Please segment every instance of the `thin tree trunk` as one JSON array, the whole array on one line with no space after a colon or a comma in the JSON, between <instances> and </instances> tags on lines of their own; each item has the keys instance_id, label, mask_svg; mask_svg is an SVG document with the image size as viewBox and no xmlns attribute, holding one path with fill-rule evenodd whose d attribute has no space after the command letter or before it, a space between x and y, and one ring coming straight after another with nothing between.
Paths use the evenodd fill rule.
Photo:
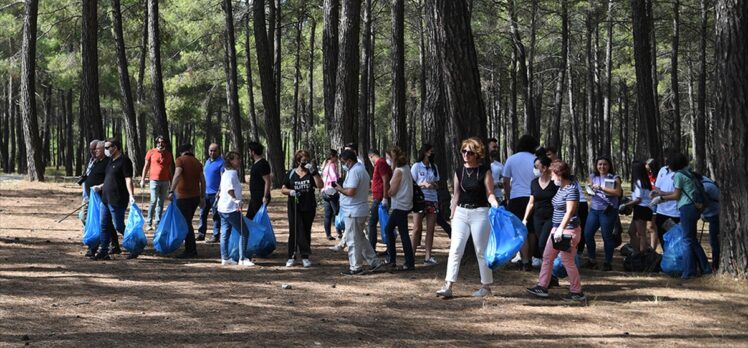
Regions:
<instances>
[{"instance_id":1,"label":"thin tree trunk","mask_svg":"<svg viewBox=\"0 0 748 348\"><path fill-rule=\"evenodd\" d=\"M515 0L507 0L507 7L510 18L510 30L512 35L512 39L515 49L519 66L518 71L520 80L522 83L522 94L524 105L524 133L538 137L535 131L535 119L534 102L532 98L533 94L532 87L529 80L527 63L526 50L521 40L521 36L517 27L518 23L515 7Z\"/></svg>"},{"instance_id":2,"label":"thin tree trunk","mask_svg":"<svg viewBox=\"0 0 748 348\"><path fill-rule=\"evenodd\" d=\"M130 159L132 160L135 173L139 173L142 168L142 158L144 158L144 154L140 146L137 122L130 83L130 78L128 70L128 65L122 25L122 19L120 7L120 0L112 0L112 17L113 25L112 29L117 53L117 65L118 69L121 104L126 135L127 146Z\"/></svg>"},{"instance_id":3,"label":"thin tree trunk","mask_svg":"<svg viewBox=\"0 0 748 348\"><path fill-rule=\"evenodd\" d=\"M559 69L554 97L554 109L552 123L549 132L548 145L553 147L559 151L561 148L561 124L563 101L564 86L566 79L566 74L568 57L569 29L568 9L567 0L560 0L561 10L561 61L559 65Z\"/></svg>"},{"instance_id":4,"label":"thin tree trunk","mask_svg":"<svg viewBox=\"0 0 748 348\"><path fill-rule=\"evenodd\" d=\"M342 148L346 143L355 142L356 133L350 131L356 123L357 102L359 73L359 45L361 0L344 0L342 6L338 63L336 82L335 105L335 114L331 135L333 148Z\"/></svg>"},{"instance_id":5,"label":"thin tree trunk","mask_svg":"<svg viewBox=\"0 0 748 348\"><path fill-rule=\"evenodd\" d=\"M104 132L99 100L98 53L97 49L98 39L97 4L99 0L82 0L82 15L81 46L82 68L82 79L80 97L80 109L86 129L85 138L87 142L104 137Z\"/></svg>"},{"instance_id":6,"label":"thin tree trunk","mask_svg":"<svg viewBox=\"0 0 748 348\"><path fill-rule=\"evenodd\" d=\"M248 12L246 16L245 37L246 65L247 85L247 89L249 104L249 118L252 137L253 141L259 141L259 132L256 114L254 95L254 86L252 70L250 39L250 15ZM250 7L250 0L247 0L247 6Z\"/></svg>"},{"instance_id":7,"label":"thin tree trunk","mask_svg":"<svg viewBox=\"0 0 748 348\"><path fill-rule=\"evenodd\" d=\"M510 125L507 129L508 134L505 136L508 140L508 155L512 154L517 145L517 134L516 130L518 129L517 104L517 50L515 46L512 46L510 68L510 78L509 87L510 91L509 104L509 115Z\"/></svg>"},{"instance_id":8,"label":"thin tree trunk","mask_svg":"<svg viewBox=\"0 0 748 348\"><path fill-rule=\"evenodd\" d=\"M680 12L680 0L674 0L673 5L673 27L672 42L671 65L671 90L673 95L671 101L672 105L672 114L674 147L680 151L682 147L681 120L680 107L680 99L678 69L679 40Z\"/></svg>"},{"instance_id":9,"label":"thin tree trunk","mask_svg":"<svg viewBox=\"0 0 748 348\"><path fill-rule=\"evenodd\" d=\"M406 87L405 77L404 30L404 0L392 0L391 12L392 20L392 42L391 49L392 71L392 139L395 145L399 146L406 154L409 152L408 141L408 132L406 119L408 115L406 109L405 91Z\"/></svg>"},{"instance_id":10,"label":"thin tree trunk","mask_svg":"<svg viewBox=\"0 0 748 348\"><path fill-rule=\"evenodd\" d=\"M315 90L314 88L315 50L316 21L313 16L309 18L311 26L309 36L310 44L309 42L308 73L307 81L308 85L308 99L307 116L305 138L305 148L312 148L315 144L313 142L315 138L313 138L315 126L314 99Z\"/></svg>"},{"instance_id":11,"label":"thin tree trunk","mask_svg":"<svg viewBox=\"0 0 748 348\"><path fill-rule=\"evenodd\" d=\"M44 176L45 168L42 159L41 146L39 137L36 111L35 92L37 24L38 4L37 0L26 0L24 3L24 9L23 38L21 52L21 70L20 93L21 115L23 123L23 135L25 140L28 181L44 181Z\"/></svg>"},{"instance_id":12,"label":"thin tree trunk","mask_svg":"<svg viewBox=\"0 0 748 348\"><path fill-rule=\"evenodd\" d=\"M224 12L225 26L225 53L227 66L226 71L227 106L230 112L232 141L235 150L244 155L243 137L242 134L242 121L240 111L238 92L238 72L236 54L236 44L232 4L232 0L224 0L222 7ZM244 166L242 166L239 172L240 181L244 182Z\"/></svg>"},{"instance_id":13,"label":"thin tree trunk","mask_svg":"<svg viewBox=\"0 0 748 348\"><path fill-rule=\"evenodd\" d=\"M294 146L298 149L302 147L300 138L301 130L301 121L303 117L299 115L299 88L301 76L301 50L302 24L304 17L303 10L299 10L296 26L296 44L294 68L293 99L293 125L292 129L293 141Z\"/></svg>"},{"instance_id":14,"label":"thin tree trunk","mask_svg":"<svg viewBox=\"0 0 748 348\"><path fill-rule=\"evenodd\" d=\"M706 41L708 13L706 0L700 0L701 19L700 26L699 51L698 84L697 104L698 112L692 116L693 140L693 154L695 165L694 169L701 173L706 171L706 110L706 76L707 72L706 61Z\"/></svg>"},{"instance_id":15,"label":"thin tree trunk","mask_svg":"<svg viewBox=\"0 0 748 348\"><path fill-rule=\"evenodd\" d=\"M602 123L603 127L603 136L601 141L602 149L602 154L608 155L612 155L612 138L611 127L612 123L611 112L612 90L612 60L613 32L614 0L608 0L606 56L604 80L605 86L603 105L603 118Z\"/></svg>"},{"instance_id":16,"label":"thin tree trunk","mask_svg":"<svg viewBox=\"0 0 748 348\"><path fill-rule=\"evenodd\" d=\"M155 134L164 136L166 139L170 139L168 122L166 113L160 52L159 9L159 0L148 0L149 16L148 15L149 31L149 43L150 71L152 86L152 97L153 111L155 120L154 125Z\"/></svg>"},{"instance_id":17,"label":"thin tree trunk","mask_svg":"<svg viewBox=\"0 0 748 348\"><path fill-rule=\"evenodd\" d=\"M340 13L339 6L340 0L324 0L324 20L323 43L323 91L324 109L326 130L328 135L332 133L333 124L335 117L336 79L338 65L338 61L339 41L338 43L339 17ZM332 137L328 137L330 146L332 146Z\"/></svg>"},{"instance_id":18,"label":"thin tree trunk","mask_svg":"<svg viewBox=\"0 0 748 348\"><path fill-rule=\"evenodd\" d=\"M74 119L72 105L73 93L71 88L65 92L61 94L61 105L64 110L63 114L65 115L65 132L66 156L65 161L66 175L70 176L73 175L74 145L73 129Z\"/></svg>"},{"instance_id":19,"label":"thin tree trunk","mask_svg":"<svg viewBox=\"0 0 748 348\"><path fill-rule=\"evenodd\" d=\"M281 68L281 54L282 48L281 44L282 34L281 27L282 29L282 23L281 0L275 0L274 10L275 18L274 23L275 27L274 42L274 66L273 70L276 104L280 111L281 106L281 87L282 83Z\"/></svg>"},{"instance_id":20,"label":"thin tree trunk","mask_svg":"<svg viewBox=\"0 0 748 348\"><path fill-rule=\"evenodd\" d=\"M361 74L359 84L360 94L359 92L358 116L358 150L360 154L364 155L368 153L370 145L370 135L369 130L370 118L374 116L369 112L369 103L370 95L369 91L370 81L374 76L369 75L370 69L369 64L373 51L371 36L372 16L372 0L365 0L362 13L362 21L364 26L362 36ZM371 161L365 161L367 170L372 169Z\"/></svg>"},{"instance_id":21,"label":"thin tree trunk","mask_svg":"<svg viewBox=\"0 0 748 348\"><path fill-rule=\"evenodd\" d=\"M592 36L597 24L593 18L594 12L594 0L590 0L587 11L586 18L586 67L587 71L586 96L586 113L587 117L586 130L586 139L587 167L592 166L595 158L596 144L595 128L596 118L595 74L596 68L593 62L593 57Z\"/></svg>"},{"instance_id":22,"label":"thin tree trunk","mask_svg":"<svg viewBox=\"0 0 748 348\"><path fill-rule=\"evenodd\" d=\"M16 139L16 123L14 95L13 78L13 74L8 74L8 105L7 112L9 128L9 137L10 149L8 155L6 173L12 173L15 169L17 144L20 144Z\"/></svg>"},{"instance_id":23,"label":"thin tree trunk","mask_svg":"<svg viewBox=\"0 0 748 348\"><path fill-rule=\"evenodd\" d=\"M136 102L138 107L136 108L137 120L136 118L139 137L139 146L144 152L146 148L147 128L147 115L145 111L143 111L142 106L146 99L144 85L146 58L148 54L148 33L149 21L148 0L142 0L143 10L143 21L141 38L140 43L141 44L140 48L138 67L138 72L136 84Z\"/></svg>"}]
</instances>

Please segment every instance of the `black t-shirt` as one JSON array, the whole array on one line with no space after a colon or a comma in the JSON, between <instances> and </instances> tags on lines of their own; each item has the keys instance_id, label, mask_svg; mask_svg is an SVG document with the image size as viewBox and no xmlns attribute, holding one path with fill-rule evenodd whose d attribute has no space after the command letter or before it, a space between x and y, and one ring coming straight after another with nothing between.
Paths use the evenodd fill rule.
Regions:
<instances>
[{"instance_id":1,"label":"black t-shirt","mask_svg":"<svg viewBox=\"0 0 748 348\"><path fill-rule=\"evenodd\" d=\"M316 208L316 200L314 192L316 185L314 178L308 172L302 177L299 176L294 168L286 176L283 186L296 191L296 197L289 196L288 201L288 210L291 211L295 203L299 211L305 212L314 211ZM298 199L297 203L293 202Z\"/></svg>"},{"instance_id":2,"label":"black t-shirt","mask_svg":"<svg viewBox=\"0 0 748 348\"><path fill-rule=\"evenodd\" d=\"M109 157L105 157L104 159L94 162L88 175L85 181L85 189L88 190L92 187L104 183L107 167L110 161Z\"/></svg>"},{"instance_id":3,"label":"black t-shirt","mask_svg":"<svg viewBox=\"0 0 748 348\"><path fill-rule=\"evenodd\" d=\"M544 190L539 183L539 178L536 178L531 181L531 193L534 198L534 209L533 216L542 219L548 219L552 218L553 212L552 200L559 188L551 181Z\"/></svg>"},{"instance_id":4,"label":"black t-shirt","mask_svg":"<svg viewBox=\"0 0 748 348\"><path fill-rule=\"evenodd\" d=\"M254 162L250 170L250 176L249 187L250 195L254 196L256 195L263 196L265 187L265 182L263 176L271 174L271 170L268 161L264 158Z\"/></svg>"},{"instance_id":5,"label":"black t-shirt","mask_svg":"<svg viewBox=\"0 0 748 348\"><path fill-rule=\"evenodd\" d=\"M490 173L490 167L485 165L480 165L479 167L473 168L465 168L463 165L456 170L456 174L458 179L461 192L459 197L458 204L468 204L485 207L489 206L485 184L485 177L487 173Z\"/></svg>"},{"instance_id":6,"label":"black t-shirt","mask_svg":"<svg viewBox=\"0 0 748 348\"><path fill-rule=\"evenodd\" d=\"M126 207L129 202L129 193L127 189L125 178L133 178L133 167L132 162L128 157L122 154L118 158L110 160L106 168L106 173L102 193L102 199L103 203L110 204L117 207Z\"/></svg>"}]
</instances>

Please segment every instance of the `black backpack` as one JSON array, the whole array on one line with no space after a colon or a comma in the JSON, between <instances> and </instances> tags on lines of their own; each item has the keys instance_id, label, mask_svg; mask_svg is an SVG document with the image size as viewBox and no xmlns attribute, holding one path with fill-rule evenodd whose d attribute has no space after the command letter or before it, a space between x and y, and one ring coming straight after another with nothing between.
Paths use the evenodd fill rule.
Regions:
<instances>
[{"instance_id":1,"label":"black backpack","mask_svg":"<svg viewBox=\"0 0 748 348\"><path fill-rule=\"evenodd\" d=\"M651 250L648 250L640 253L636 252L624 258L623 264L625 271L630 272L655 273L660 272L660 264L662 256L656 252Z\"/></svg>"},{"instance_id":2,"label":"black backpack","mask_svg":"<svg viewBox=\"0 0 748 348\"><path fill-rule=\"evenodd\" d=\"M689 195L685 190L682 191L696 207L700 212L704 208L706 201L706 194L703 182L702 181L702 177L693 172L689 170L683 169L678 172L687 177L693 184L695 188L695 192L693 196Z\"/></svg>"},{"instance_id":3,"label":"black backpack","mask_svg":"<svg viewBox=\"0 0 748 348\"><path fill-rule=\"evenodd\" d=\"M413 182L413 198L412 207L411 211L415 213L422 213L425 209L425 197L421 189L418 185L414 179Z\"/></svg>"}]
</instances>

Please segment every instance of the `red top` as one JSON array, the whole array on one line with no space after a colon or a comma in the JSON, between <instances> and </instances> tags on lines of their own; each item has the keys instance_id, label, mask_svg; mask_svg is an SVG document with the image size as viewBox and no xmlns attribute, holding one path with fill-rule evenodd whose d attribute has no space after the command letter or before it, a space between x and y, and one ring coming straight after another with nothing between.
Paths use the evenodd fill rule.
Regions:
<instances>
[{"instance_id":1,"label":"red top","mask_svg":"<svg viewBox=\"0 0 748 348\"><path fill-rule=\"evenodd\" d=\"M650 174L648 174L648 177L651 184L651 187L655 187L656 177L656 175Z\"/></svg>"},{"instance_id":2,"label":"red top","mask_svg":"<svg viewBox=\"0 0 748 348\"><path fill-rule=\"evenodd\" d=\"M371 183L373 199L376 200L383 200L383 181L382 177L386 175L388 179L392 177L392 171L384 158L380 157L375 163L372 178L372 185Z\"/></svg>"},{"instance_id":3,"label":"red top","mask_svg":"<svg viewBox=\"0 0 748 348\"><path fill-rule=\"evenodd\" d=\"M150 173L150 180L167 181L172 179L171 168L174 160L172 154L165 150L161 152L154 148L148 151L145 160L150 162L149 175Z\"/></svg>"}]
</instances>

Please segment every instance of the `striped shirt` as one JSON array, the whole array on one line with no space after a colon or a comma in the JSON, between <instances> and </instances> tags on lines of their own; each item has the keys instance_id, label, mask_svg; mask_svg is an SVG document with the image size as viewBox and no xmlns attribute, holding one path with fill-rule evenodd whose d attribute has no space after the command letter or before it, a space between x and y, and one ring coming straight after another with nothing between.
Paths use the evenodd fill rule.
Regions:
<instances>
[{"instance_id":1,"label":"striped shirt","mask_svg":"<svg viewBox=\"0 0 748 348\"><path fill-rule=\"evenodd\" d=\"M553 227L559 227L566 213L568 201L580 201L579 185L576 181L572 181L570 184L562 188L559 188L552 200L553 210L553 215L552 219ZM564 229L574 229L579 226L578 216L574 213L571 217L567 225Z\"/></svg>"}]
</instances>

